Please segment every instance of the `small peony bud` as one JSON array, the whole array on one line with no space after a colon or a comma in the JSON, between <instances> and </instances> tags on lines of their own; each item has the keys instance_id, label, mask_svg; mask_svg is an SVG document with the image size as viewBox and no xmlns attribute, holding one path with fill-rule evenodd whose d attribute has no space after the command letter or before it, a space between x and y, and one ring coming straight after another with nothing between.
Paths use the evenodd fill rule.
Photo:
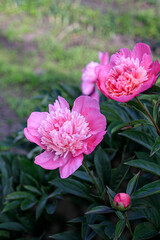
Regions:
<instances>
[{"instance_id":1,"label":"small peony bud","mask_svg":"<svg viewBox=\"0 0 160 240\"><path fill-rule=\"evenodd\" d=\"M129 195L125 193L118 193L114 198L113 202L113 206L116 210L121 211L125 211L129 209L131 205L130 206L131 200L131 199Z\"/></svg>"}]
</instances>

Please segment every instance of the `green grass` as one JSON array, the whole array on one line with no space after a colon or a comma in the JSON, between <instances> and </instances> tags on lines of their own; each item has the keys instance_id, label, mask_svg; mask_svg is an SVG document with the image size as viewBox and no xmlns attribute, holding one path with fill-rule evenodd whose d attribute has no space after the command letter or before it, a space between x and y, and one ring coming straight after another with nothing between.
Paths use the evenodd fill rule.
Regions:
<instances>
[{"instance_id":1,"label":"green grass","mask_svg":"<svg viewBox=\"0 0 160 240\"><path fill-rule=\"evenodd\" d=\"M159 49L160 43L159 36L160 28L159 15L160 5L155 1L138 1L114 0L116 1L104 0L98 1L96 6L90 1L87 5L83 5L78 1L65 0L67 1L57 0L53 1L49 0L44 1L40 0L3 0L0 4L0 77L2 94L13 110L21 117L28 115L38 103L38 101L29 100L36 95L39 90L56 87L57 83L72 83L80 86L81 71L88 62L92 61L98 61L98 51L108 51L112 53L122 47L128 47L132 48L135 41L143 41L150 44L155 51L154 54L159 55Z\"/></svg>"}]
</instances>

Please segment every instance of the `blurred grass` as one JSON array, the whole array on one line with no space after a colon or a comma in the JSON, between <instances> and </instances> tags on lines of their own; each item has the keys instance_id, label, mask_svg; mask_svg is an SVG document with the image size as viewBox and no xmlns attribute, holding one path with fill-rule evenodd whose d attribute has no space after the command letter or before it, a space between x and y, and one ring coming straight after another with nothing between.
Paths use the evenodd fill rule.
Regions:
<instances>
[{"instance_id":1,"label":"blurred grass","mask_svg":"<svg viewBox=\"0 0 160 240\"><path fill-rule=\"evenodd\" d=\"M111 53L122 47L128 47L132 48L135 43L141 41L148 43L151 47L156 58L160 52L160 21L158 20L160 16L160 2L150 0L146 1L108 0L83 1L59 0L0 0L0 69L1 93L14 111L21 117L28 115L34 108L37 102L29 99L36 95L39 90L57 86L57 83L65 83L80 84L81 70L84 66L92 60L98 62L98 51L108 51Z\"/></svg>"}]
</instances>

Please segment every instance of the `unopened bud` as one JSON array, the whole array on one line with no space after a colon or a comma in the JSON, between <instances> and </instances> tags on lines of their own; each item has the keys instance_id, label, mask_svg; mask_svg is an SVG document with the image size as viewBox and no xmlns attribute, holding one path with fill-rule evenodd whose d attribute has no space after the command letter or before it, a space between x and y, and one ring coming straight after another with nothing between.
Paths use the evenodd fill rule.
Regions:
<instances>
[{"instance_id":1,"label":"unopened bud","mask_svg":"<svg viewBox=\"0 0 160 240\"><path fill-rule=\"evenodd\" d=\"M118 193L114 198L113 202L113 206L116 210L121 211L125 211L129 209L131 205L130 206L131 202L131 199L129 195L125 193Z\"/></svg>"}]
</instances>

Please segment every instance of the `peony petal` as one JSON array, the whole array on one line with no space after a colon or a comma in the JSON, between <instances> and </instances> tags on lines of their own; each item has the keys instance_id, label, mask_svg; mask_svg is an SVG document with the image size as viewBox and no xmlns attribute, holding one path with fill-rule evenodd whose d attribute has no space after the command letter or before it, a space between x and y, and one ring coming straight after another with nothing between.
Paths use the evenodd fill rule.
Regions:
<instances>
[{"instance_id":1,"label":"peony petal","mask_svg":"<svg viewBox=\"0 0 160 240\"><path fill-rule=\"evenodd\" d=\"M53 110L54 113L55 110L54 105L50 104L49 105L49 112L50 114Z\"/></svg>"},{"instance_id":2,"label":"peony petal","mask_svg":"<svg viewBox=\"0 0 160 240\"><path fill-rule=\"evenodd\" d=\"M93 92L95 87L95 83L87 82L82 81L81 87L82 89L82 93L85 95L89 95Z\"/></svg>"},{"instance_id":3,"label":"peony petal","mask_svg":"<svg viewBox=\"0 0 160 240\"><path fill-rule=\"evenodd\" d=\"M90 96L91 98L96 100L96 102L97 100L99 104L100 98L99 93L96 89Z\"/></svg>"},{"instance_id":4,"label":"peony petal","mask_svg":"<svg viewBox=\"0 0 160 240\"><path fill-rule=\"evenodd\" d=\"M54 105L49 104L49 112L55 111L57 109L62 108L60 109L65 109L65 108L69 109L69 105L67 101L62 97L61 98L59 95L58 100L57 99L54 103Z\"/></svg>"},{"instance_id":5,"label":"peony petal","mask_svg":"<svg viewBox=\"0 0 160 240\"><path fill-rule=\"evenodd\" d=\"M99 132L100 131L104 131L106 127L106 120L105 116L100 113L99 104L96 100L91 98L92 97L82 96L81 96L77 98L74 103L72 111L76 111L83 115L88 123L89 123L90 133L90 134L94 134Z\"/></svg>"},{"instance_id":6,"label":"peony petal","mask_svg":"<svg viewBox=\"0 0 160 240\"><path fill-rule=\"evenodd\" d=\"M83 152L88 155L93 151L94 151L95 147L102 141L104 136L106 133L106 131L101 131L103 132L100 132L92 136L86 140L87 144L87 149Z\"/></svg>"},{"instance_id":7,"label":"peony petal","mask_svg":"<svg viewBox=\"0 0 160 240\"><path fill-rule=\"evenodd\" d=\"M144 67L145 69L149 68L152 63L152 59L151 55L148 55L145 53L142 58L142 60L140 64L140 66Z\"/></svg>"},{"instance_id":8,"label":"peony petal","mask_svg":"<svg viewBox=\"0 0 160 240\"><path fill-rule=\"evenodd\" d=\"M73 157L72 154L68 154L67 159L68 157L68 159L67 163L59 168L61 178L66 178L76 171L82 164L83 160L83 154L76 156L78 157Z\"/></svg>"},{"instance_id":9,"label":"peony petal","mask_svg":"<svg viewBox=\"0 0 160 240\"><path fill-rule=\"evenodd\" d=\"M41 143L41 138L39 137L34 136L29 133L27 128L24 129L24 134L27 139L31 142L35 143L44 149L45 149L45 145L44 147Z\"/></svg>"},{"instance_id":10,"label":"peony petal","mask_svg":"<svg viewBox=\"0 0 160 240\"><path fill-rule=\"evenodd\" d=\"M97 109L99 112L100 110L99 105L97 101L88 96L81 96L79 97L75 100L75 101L73 105L72 111L74 111L78 112L83 115L83 113L87 112L87 110L88 112L90 108ZM89 114L90 114L90 112L86 113Z\"/></svg>"},{"instance_id":11,"label":"peony petal","mask_svg":"<svg viewBox=\"0 0 160 240\"><path fill-rule=\"evenodd\" d=\"M153 76L152 77L149 81L144 82L139 88L140 89L138 89L132 94L124 96L118 97L116 97L112 96L112 99L119 102L127 102L134 98L135 96L139 96L139 93L143 92L150 88L155 82L155 78L157 77Z\"/></svg>"},{"instance_id":12,"label":"peony petal","mask_svg":"<svg viewBox=\"0 0 160 240\"><path fill-rule=\"evenodd\" d=\"M37 144L41 146L42 148L41 141L41 136L38 131L38 127L39 128L42 121L46 119L48 113L46 112L32 112L28 120L27 121L27 128L24 132L24 133L28 140ZM44 149L44 146L43 147Z\"/></svg>"},{"instance_id":13,"label":"peony petal","mask_svg":"<svg viewBox=\"0 0 160 240\"><path fill-rule=\"evenodd\" d=\"M120 49L120 51L125 57L126 58L130 57L128 58L130 58L132 54L132 53L129 49L125 48L121 48L123 49Z\"/></svg>"},{"instance_id":14,"label":"peony petal","mask_svg":"<svg viewBox=\"0 0 160 240\"><path fill-rule=\"evenodd\" d=\"M48 113L46 112L32 112L30 116L27 121L27 128L29 132L31 135L39 137L38 129L42 121L46 119Z\"/></svg>"},{"instance_id":15,"label":"peony petal","mask_svg":"<svg viewBox=\"0 0 160 240\"><path fill-rule=\"evenodd\" d=\"M142 59L144 54L151 55L151 51L149 46L147 44L141 43L137 43L133 49L132 53L135 60L137 57L140 61L140 63Z\"/></svg>"},{"instance_id":16,"label":"peony petal","mask_svg":"<svg viewBox=\"0 0 160 240\"><path fill-rule=\"evenodd\" d=\"M55 155L55 153L54 152L50 152L44 151L44 152L37 156L36 157L34 163L42 167L42 168L52 170L62 166L63 165L67 162L67 158L59 157L55 160L54 161Z\"/></svg>"},{"instance_id":17,"label":"peony petal","mask_svg":"<svg viewBox=\"0 0 160 240\"><path fill-rule=\"evenodd\" d=\"M101 66L102 65L107 65L109 61L109 56L108 52L102 53L103 52L99 52L99 57Z\"/></svg>"},{"instance_id":18,"label":"peony petal","mask_svg":"<svg viewBox=\"0 0 160 240\"><path fill-rule=\"evenodd\" d=\"M151 74L157 75L160 71L160 65L157 59L156 61L152 63L151 68Z\"/></svg>"},{"instance_id":19,"label":"peony petal","mask_svg":"<svg viewBox=\"0 0 160 240\"><path fill-rule=\"evenodd\" d=\"M59 96L58 98L61 108L64 109L66 108L69 109L69 104L68 103L63 97Z\"/></svg>"}]
</instances>

